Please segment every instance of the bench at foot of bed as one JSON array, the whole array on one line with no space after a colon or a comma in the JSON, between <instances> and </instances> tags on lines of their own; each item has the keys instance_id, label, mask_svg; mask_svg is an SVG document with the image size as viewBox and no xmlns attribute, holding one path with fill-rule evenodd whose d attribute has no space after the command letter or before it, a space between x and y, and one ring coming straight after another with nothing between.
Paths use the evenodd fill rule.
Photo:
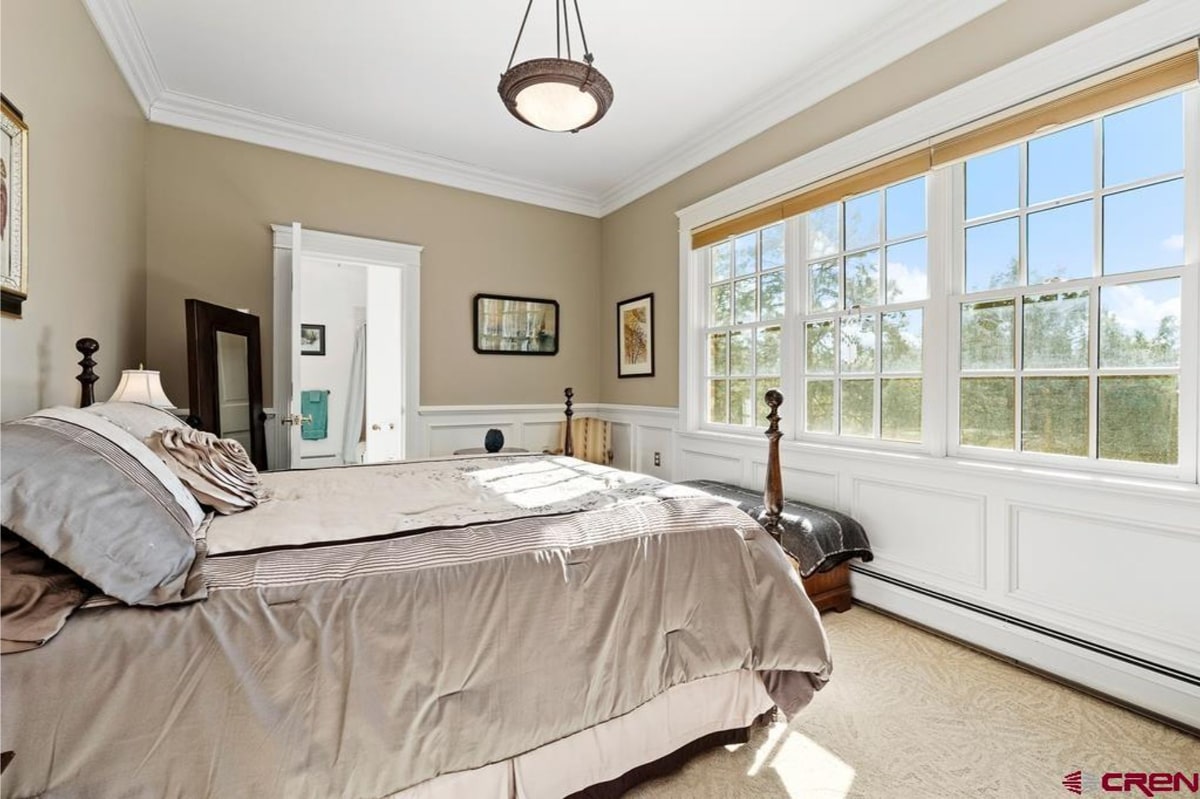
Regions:
<instances>
[{"instance_id":1,"label":"bench at foot of bed","mask_svg":"<svg viewBox=\"0 0 1200 799\"><path fill-rule=\"evenodd\" d=\"M850 582L849 561L857 557L869 562L873 557L865 530L856 520L840 512L785 499L777 526L779 541L801 576L807 593L820 612L831 610L842 612L850 608L852 601ZM766 513L762 494L718 481L697 480L681 483L736 506L761 523Z\"/></svg>"},{"instance_id":2,"label":"bench at foot of bed","mask_svg":"<svg viewBox=\"0 0 1200 799\"><path fill-rule=\"evenodd\" d=\"M828 572L814 574L802 580L805 590L819 612L823 613L829 610L844 612L850 609L852 603L849 564L843 563Z\"/></svg>"}]
</instances>

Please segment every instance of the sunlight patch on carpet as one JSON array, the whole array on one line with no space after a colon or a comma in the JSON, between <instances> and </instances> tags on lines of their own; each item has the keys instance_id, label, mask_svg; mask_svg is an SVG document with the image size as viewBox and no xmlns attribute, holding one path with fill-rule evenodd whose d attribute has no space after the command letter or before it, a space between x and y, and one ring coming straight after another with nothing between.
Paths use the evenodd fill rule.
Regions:
<instances>
[{"instance_id":1,"label":"sunlight patch on carpet","mask_svg":"<svg viewBox=\"0 0 1200 799\"><path fill-rule=\"evenodd\" d=\"M797 732L792 732L781 742L770 763L791 797L819 797L833 799L843 799L849 795L856 773L853 767L814 741Z\"/></svg>"}]
</instances>

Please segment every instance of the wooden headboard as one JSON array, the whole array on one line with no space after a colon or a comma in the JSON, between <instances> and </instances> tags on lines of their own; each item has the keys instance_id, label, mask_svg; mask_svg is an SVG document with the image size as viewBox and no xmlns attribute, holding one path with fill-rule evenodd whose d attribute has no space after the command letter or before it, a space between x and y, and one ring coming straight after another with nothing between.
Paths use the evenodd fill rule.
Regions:
<instances>
[{"instance_id":1,"label":"wooden headboard","mask_svg":"<svg viewBox=\"0 0 1200 799\"><path fill-rule=\"evenodd\" d=\"M76 377L82 388L80 400L80 408L87 407L95 402L94 391L94 384L99 379L93 370L96 364L92 357L99 349L99 343L93 338L85 337L77 340L74 347L83 357L78 363L82 370Z\"/></svg>"}]
</instances>

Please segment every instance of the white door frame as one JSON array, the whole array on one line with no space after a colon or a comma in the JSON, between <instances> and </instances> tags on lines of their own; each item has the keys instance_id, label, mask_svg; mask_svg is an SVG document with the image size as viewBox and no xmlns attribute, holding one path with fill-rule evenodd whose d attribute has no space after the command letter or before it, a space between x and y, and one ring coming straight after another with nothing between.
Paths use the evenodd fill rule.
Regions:
<instances>
[{"instance_id":1,"label":"white door frame","mask_svg":"<svg viewBox=\"0 0 1200 799\"><path fill-rule=\"evenodd\" d=\"M304 257L350 264L391 267L401 269L402 311L402 347L405 354L403 382L404 406L400 409L404 422L402 457L411 458L423 452L422 429L419 416L420 400L419 382L420 374L420 269L423 246L306 229L302 232ZM274 290L273 319L273 405L284 408L292 393L292 340L301 320L292 321L292 225L272 224ZM277 436L282 451L278 453L280 463L290 463L290 441L288 435Z\"/></svg>"}]
</instances>

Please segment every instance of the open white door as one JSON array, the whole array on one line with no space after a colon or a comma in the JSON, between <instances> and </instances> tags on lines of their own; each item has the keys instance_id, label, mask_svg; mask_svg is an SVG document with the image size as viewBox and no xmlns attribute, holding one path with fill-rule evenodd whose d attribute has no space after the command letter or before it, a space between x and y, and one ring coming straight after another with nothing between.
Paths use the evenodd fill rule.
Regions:
<instances>
[{"instance_id":1,"label":"open white door","mask_svg":"<svg viewBox=\"0 0 1200 799\"><path fill-rule=\"evenodd\" d=\"M402 334L402 319L403 311L401 269L375 265L367 268L367 346L366 415L367 421L365 462L374 463L398 460L404 458L404 367L405 359Z\"/></svg>"},{"instance_id":2,"label":"open white door","mask_svg":"<svg viewBox=\"0 0 1200 799\"><path fill-rule=\"evenodd\" d=\"M301 392L299 386L301 375L301 355L300 336L302 315L301 311L302 281L302 228L300 223L292 222L291 261L291 322L289 334L290 372L291 377L288 395L288 408L287 427L290 443L290 468L294 469L301 468L302 447L301 440L301 428L304 420L301 414Z\"/></svg>"},{"instance_id":3,"label":"open white door","mask_svg":"<svg viewBox=\"0 0 1200 799\"><path fill-rule=\"evenodd\" d=\"M303 231L300 224L272 225L274 240L275 309L274 392L281 422L274 439L277 468L317 468L344 463L381 462L420 456L424 450L419 409L420 263L421 246L312 230ZM320 402L305 406L303 392L324 390L327 396L325 437L317 424L307 440L303 435L305 407L319 409ZM302 325L316 327L318 344L301 342ZM360 364L354 345L361 329L366 340ZM360 381L354 374L355 363L366 377Z\"/></svg>"}]
</instances>

